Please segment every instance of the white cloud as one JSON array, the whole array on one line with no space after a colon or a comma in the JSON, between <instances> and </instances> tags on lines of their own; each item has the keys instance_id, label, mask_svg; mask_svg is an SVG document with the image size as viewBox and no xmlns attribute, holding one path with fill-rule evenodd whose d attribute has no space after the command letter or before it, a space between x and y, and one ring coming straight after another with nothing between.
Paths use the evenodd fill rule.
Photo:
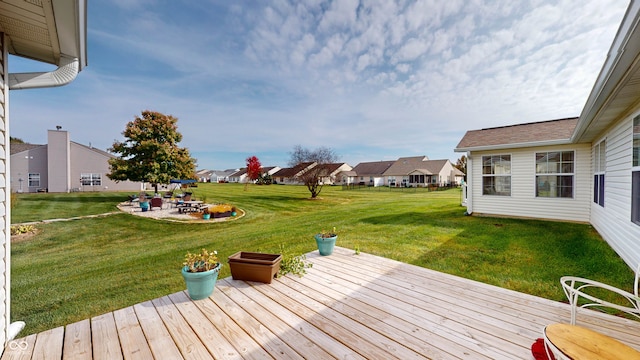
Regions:
<instances>
[{"instance_id":1,"label":"white cloud","mask_svg":"<svg viewBox=\"0 0 640 360\"><path fill-rule=\"evenodd\" d=\"M124 124L147 108L178 116L184 145L197 152L229 151L282 153L284 158L293 145L338 144L347 162L351 153L361 161L374 161L386 156L427 155L432 158L458 156L451 151L467 129L578 115L600 68L626 6L614 0L586 0L578 6L571 0L502 1L461 0L387 1L361 2L353 0L276 1L264 3L243 0L152 4L143 0L136 2L98 2L89 8L89 65L72 84L62 88L12 94L12 134L29 141L34 128L42 128L42 139L57 122L70 131L73 140L106 148L124 130ZM244 164L210 163L203 157L198 164L213 168L230 168ZM372 153L369 159L360 159L363 147Z\"/></svg>"}]
</instances>

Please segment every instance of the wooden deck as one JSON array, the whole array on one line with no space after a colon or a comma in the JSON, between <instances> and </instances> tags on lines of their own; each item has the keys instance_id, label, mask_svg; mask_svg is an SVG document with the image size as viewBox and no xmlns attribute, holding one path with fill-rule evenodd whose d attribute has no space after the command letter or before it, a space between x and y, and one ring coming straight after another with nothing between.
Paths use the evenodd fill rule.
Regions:
<instances>
[{"instance_id":1,"label":"wooden deck","mask_svg":"<svg viewBox=\"0 0 640 360\"><path fill-rule=\"evenodd\" d=\"M191 301L183 291L66 326L12 341L0 359L303 359L330 359L532 359L530 347L545 325L569 320L568 305L500 288L366 254L354 255L352 250L337 248L332 256L321 257L315 251L307 256L315 264L304 277L288 276L268 284L220 279L212 296L205 300ZM640 350L640 323L585 310L578 314L578 324L600 331Z\"/></svg>"}]
</instances>

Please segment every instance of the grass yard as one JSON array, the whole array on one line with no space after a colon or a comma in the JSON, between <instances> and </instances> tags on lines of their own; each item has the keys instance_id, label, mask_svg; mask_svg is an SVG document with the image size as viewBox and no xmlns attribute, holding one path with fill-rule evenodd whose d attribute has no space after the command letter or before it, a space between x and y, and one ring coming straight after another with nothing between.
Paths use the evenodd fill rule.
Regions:
<instances>
[{"instance_id":1,"label":"grass yard","mask_svg":"<svg viewBox=\"0 0 640 360\"><path fill-rule=\"evenodd\" d=\"M226 202L245 210L248 214L240 220L221 223L197 224L167 222L125 214L37 225L39 232L34 238L12 243L12 272L11 279L12 321L21 320L28 322L21 336L42 331L179 291L185 288L180 272L184 253L205 248L218 251L221 262L226 265L226 257L240 250L278 253L282 244L287 252L304 253L316 250L313 234L336 227L338 234L337 246L354 249L464 277L559 301L565 300L558 278L564 275L584 276L630 290L634 274L589 225L569 223L464 216L459 189L431 192L422 189L371 188L343 191L341 187L324 187L319 200L311 200L305 187L276 185L244 187L238 184L201 184L193 190L196 197L206 196L208 202ZM102 193L73 193L69 194L20 194L15 198L12 223L95 214L115 211L117 203L126 199L126 194ZM223 266L220 277L230 276L228 266Z\"/></svg>"}]
</instances>

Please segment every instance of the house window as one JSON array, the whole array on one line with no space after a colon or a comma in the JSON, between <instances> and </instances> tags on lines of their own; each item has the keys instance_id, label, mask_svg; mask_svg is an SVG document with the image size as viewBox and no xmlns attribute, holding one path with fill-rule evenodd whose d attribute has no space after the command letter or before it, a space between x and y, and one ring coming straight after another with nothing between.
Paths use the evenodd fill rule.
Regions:
<instances>
[{"instance_id":1,"label":"house window","mask_svg":"<svg viewBox=\"0 0 640 360\"><path fill-rule=\"evenodd\" d=\"M536 153L536 197L548 197L573 198L574 160L575 156L574 151L564 151L562 152L550 152Z\"/></svg>"},{"instance_id":2,"label":"house window","mask_svg":"<svg viewBox=\"0 0 640 360\"><path fill-rule=\"evenodd\" d=\"M483 188L483 195L492 195L511 196L511 155L494 155L492 156L482 156Z\"/></svg>"},{"instance_id":3,"label":"house window","mask_svg":"<svg viewBox=\"0 0 640 360\"><path fill-rule=\"evenodd\" d=\"M29 187L40 187L40 174L38 173L29 173L28 176L28 181Z\"/></svg>"},{"instance_id":4,"label":"house window","mask_svg":"<svg viewBox=\"0 0 640 360\"><path fill-rule=\"evenodd\" d=\"M424 184L425 182L425 175L421 174L419 175L409 175L409 183L415 183Z\"/></svg>"},{"instance_id":5,"label":"house window","mask_svg":"<svg viewBox=\"0 0 640 360\"><path fill-rule=\"evenodd\" d=\"M632 178L631 211L631 219L633 223L640 225L640 115L633 120L633 160Z\"/></svg>"},{"instance_id":6,"label":"house window","mask_svg":"<svg viewBox=\"0 0 640 360\"><path fill-rule=\"evenodd\" d=\"M81 185L86 186L100 186L101 184L101 174L99 173L82 173L81 176Z\"/></svg>"},{"instance_id":7,"label":"house window","mask_svg":"<svg viewBox=\"0 0 640 360\"><path fill-rule=\"evenodd\" d=\"M604 207L604 193L605 177L606 155L606 143L604 139L594 147L594 203Z\"/></svg>"}]
</instances>

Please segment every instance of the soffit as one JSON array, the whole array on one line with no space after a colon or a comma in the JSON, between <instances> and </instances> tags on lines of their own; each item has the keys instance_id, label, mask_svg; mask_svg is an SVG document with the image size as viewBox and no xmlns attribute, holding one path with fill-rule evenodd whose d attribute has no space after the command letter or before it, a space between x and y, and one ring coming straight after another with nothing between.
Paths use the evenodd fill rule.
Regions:
<instances>
[{"instance_id":1,"label":"soffit","mask_svg":"<svg viewBox=\"0 0 640 360\"><path fill-rule=\"evenodd\" d=\"M80 59L80 70L86 65L86 0L0 0L0 31L6 34L10 40L8 50L10 54L60 66L61 55Z\"/></svg>"},{"instance_id":2,"label":"soffit","mask_svg":"<svg viewBox=\"0 0 640 360\"><path fill-rule=\"evenodd\" d=\"M587 141L595 141L597 137L601 135L609 126L621 118L630 114L636 108L640 105L640 66L637 62L635 66L630 69L625 80L608 99L599 111L594 120L588 128L587 127L579 140L582 142Z\"/></svg>"},{"instance_id":3,"label":"soffit","mask_svg":"<svg viewBox=\"0 0 640 360\"><path fill-rule=\"evenodd\" d=\"M10 39L9 53L15 55L29 58L53 64L56 64L60 56L60 50L58 41L58 37L53 16L53 6L50 1L34 0L0 0L0 31L8 35Z\"/></svg>"}]
</instances>

